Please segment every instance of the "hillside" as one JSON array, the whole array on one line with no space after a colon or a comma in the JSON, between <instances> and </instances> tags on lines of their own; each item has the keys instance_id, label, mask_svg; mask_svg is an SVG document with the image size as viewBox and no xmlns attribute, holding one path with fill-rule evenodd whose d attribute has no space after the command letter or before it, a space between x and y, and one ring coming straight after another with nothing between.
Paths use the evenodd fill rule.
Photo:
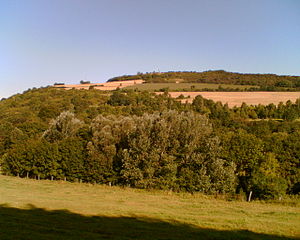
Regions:
<instances>
[{"instance_id":1,"label":"hillside","mask_svg":"<svg viewBox=\"0 0 300 240\"><path fill-rule=\"evenodd\" d=\"M224 84L202 83L188 83L184 82L178 83L148 83L144 82L143 84L137 84L129 86L124 87L123 90L147 91L152 92L166 92L164 91L173 92L190 92L188 91L197 92L214 92L219 91L217 92L231 91L231 92L235 91L239 92L246 91L256 91L260 90L259 86L245 85ZM115 83L119 83L119 81L112 81Z\"/></svg>"},{"instance_id":2,"label":"hillside","mask_svg":"<svg viewBox=\"0 0 300 240\"><path fill-rule=\"evenodd\" d=\"M7 239L92 239L146 239L171 239L175 240L190 239L247 239L251 240L266 239L293 239L300 236L300 213L299 204L292 202L285 202L285 204L256 202L248 203L232 199L231 202L213 197L200 194L181 194L164 191L150 191L97 185L73 183L58 181L38 181L13 177L0 176L0 239Z\"/></svg>"},{"instance_id":3,"label":"hillside","mask_svg":"<svg viewBox=\"0 0 300 240\"><path fill-rule=\"evenodd\" d=\"M139 73L136 75L128 75L116 77L109 79L108 82L118 81L135 80L141 79L148 83L203 83L224 84L245 85L260 86L263 90L294 89L300 89L300 76L283 76L272 74L247 74L228 72L221 70L216 71L194 72L167 72Z\"/></svg>"},{"instance_id":4,"label":"hillside","mask_svg":"<svg viewBox=\"0 0 300 240\"><path fill-rule=\"evenodd\" d=\"M162 189L178 192L200 192L209 194L230 193L242 193L245 198L251 195L253 199L278 199L287 194L298 194L300 190L300 136L300 105L298 100L294 103L290 101L285 103L251 106L244 104L239 107L230 108L225 104L208 100L198 96L190 103L181 102L185 97L171 98L166 93L158 95L147 92L123 91L105 92L92 89L88 90L66 90L51 88L29 90L0 101L0 165L2 174L39 179L51 179L116 185L147 189Z\"/></svg>"}]
</instances>

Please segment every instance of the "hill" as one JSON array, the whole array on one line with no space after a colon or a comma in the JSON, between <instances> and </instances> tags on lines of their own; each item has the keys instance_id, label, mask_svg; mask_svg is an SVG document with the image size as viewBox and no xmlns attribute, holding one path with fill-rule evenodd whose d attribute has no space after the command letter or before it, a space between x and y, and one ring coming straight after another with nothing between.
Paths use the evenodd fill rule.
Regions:
<instances>
[{"instance_id":1,"label":"hill","mask_svg":"<svg viewBox=\"0 0 300 240\"><path fill-rule=\"evenodd\" d=\"M292 239L300 236L300 214L299 205L285 202L285 204L256 202L249 203L235 200L230 202L223 200L221 195L217 198L200 194L181 194L164 191L150 191L97 185L50 181L39 181L14 177L0 176L0 239L116 239L152 239L245 239Z\"/></svg>"},{"instance_id":2,"label":"hill","mask_svg":"<svg viewBox=\"0 0 300 240\"><path fill-rule=\"evenodd\" d=\"M300 190L300 152L300 122L296 119L300 117L300 101L275 104L251 106L244 104L240 107L229 108L226 104L205 99L200 96L195 97L192 103L180 103L184 96L180 96L176 99L169 97L167 93L157 95L147 92L123 91L105 92L92 89L88 90L66 90L51 88L29 90L0 101L0 167L3 174L40 179L50 179L98 183L149 189L166 189L177 192L230 193L241 193L255 199L278 199L287 194L297 194Z\"/></svg>"},{"instance_id":3,"label":"hill","mask_svg":"<svg viewBox=\"0 0 300 240\"><path fill-rule=\"evenodd\" d=\"M147 83L205 83L222 84L245 85L259 86L264 90L295 89L299 89L300 85L300 76L283 76L272 74L247 74L228 72L221 70L215 71L193 72L183 71L185 72L167 72L139 73L135 75L126 75L112 78L107 81L110 82L116 81L137 80L143 80Z\"/></svg>"}]
</instances>

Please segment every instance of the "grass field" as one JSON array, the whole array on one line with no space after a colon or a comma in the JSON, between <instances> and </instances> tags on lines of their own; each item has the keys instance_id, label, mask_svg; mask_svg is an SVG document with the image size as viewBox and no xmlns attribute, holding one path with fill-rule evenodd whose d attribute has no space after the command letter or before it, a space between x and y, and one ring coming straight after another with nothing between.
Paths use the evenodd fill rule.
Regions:
<instances>
[{"instance_id":1,"label":"grass field","mask_svg":"<svg viewBox=\"0 0 300 240\"><path fill-rule=\"evenodd\" d=\"M197 83L145 83L143 84L138 84L126 87L123 89L137 89L141 91L159 91L162 89L168 88L169 91L194 91L198 90L209 89L213 90L218 89L220 85L222 88L239 89L243 90L247 88L256 87L258 86L245 85L241 85L221 84L217 84Z\"/></svg>"},{"instance_id":2,"label":"grass field","mask_svg":"<svg viewBox=\"0 0 300 240\"><path fill-rule=\"evenodd\" d=\"M62 182L40 181L4 176L0 176L0 239L134 239L252 239L295 239L300 236L300 212L299 203L288 204L234 201L227 201L208 196L200 195L180 194L158 191L151 191L105 186Z\"/></svg>"}]
</instances>

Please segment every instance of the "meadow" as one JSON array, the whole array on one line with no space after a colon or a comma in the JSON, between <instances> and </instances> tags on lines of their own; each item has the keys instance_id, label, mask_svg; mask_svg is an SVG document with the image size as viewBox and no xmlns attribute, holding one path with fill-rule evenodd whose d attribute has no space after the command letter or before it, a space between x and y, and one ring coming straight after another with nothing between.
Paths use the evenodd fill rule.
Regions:
<instances>
[{"instance_id":1,"label":"meadow","mask_svg":"<svg viewBox=\"0 0 300 240\"><path fill-rule=\"evenodd\" d=\"M201 83L145 83L141 84L138 84L126 87L123 89L136 89L142 91L159 91L162 89L168 89L168 91L198 91L211 89L209 90L215 90L221 87L221 88L228 89L233 89L244 90L248 88L258 87L259 86L247 85L243 85L225 84L221 84Z\"/></svg>"},{"instance_id":2,"label":"meadow","mask_svg":"<svg viewBox=\"0 0 300 240\"><path fill-rule=\"evenodd\" d=\"M220 197L198 194L193 194L142 190L110 186L39 180L25 179L0 175L0 239L297 239L300 235L300 211L299 202L295 201L289 202L247 202L240 200L225 200Z\"/></svg>"}]
</instances>

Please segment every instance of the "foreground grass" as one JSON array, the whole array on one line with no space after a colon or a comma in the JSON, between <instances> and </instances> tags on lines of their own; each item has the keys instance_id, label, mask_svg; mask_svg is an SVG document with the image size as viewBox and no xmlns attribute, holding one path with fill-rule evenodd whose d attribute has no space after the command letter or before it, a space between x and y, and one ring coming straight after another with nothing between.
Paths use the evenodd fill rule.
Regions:
<instances>
[{"instance_id":1,"label":"foreground grass","mask_svg":"<svg viewBox=\"0 0 300 240\"><path fill-rule=\"evenodd\" d=\"M294 239L300 236L300 212L299 203L294 206L272 203L234 201L230 202L198 194L193 195L172 193L157 191L149 191L133 189L62 182L40 181L30 180L4 176L0 176L0 239Z\"/></svg>"},{"instance_id":2,"label":"foreground grass","mask_svg":"<svg viewBox=\"0 0 300 240\"><path fill-rule=\"evenodd\" d=\"M258 86L248 85L243 85L223 84L219 84L199 83L145 83L143 84L138 84L126 87L123 89L137 89L141 91L161 91L161 89L168 88L169 91L200 91L204 89L216 90L217 89L221 86L221 87L227 89L225 88L244 90L247 88L252 88Z\"/></svg>"}]
</instances>

